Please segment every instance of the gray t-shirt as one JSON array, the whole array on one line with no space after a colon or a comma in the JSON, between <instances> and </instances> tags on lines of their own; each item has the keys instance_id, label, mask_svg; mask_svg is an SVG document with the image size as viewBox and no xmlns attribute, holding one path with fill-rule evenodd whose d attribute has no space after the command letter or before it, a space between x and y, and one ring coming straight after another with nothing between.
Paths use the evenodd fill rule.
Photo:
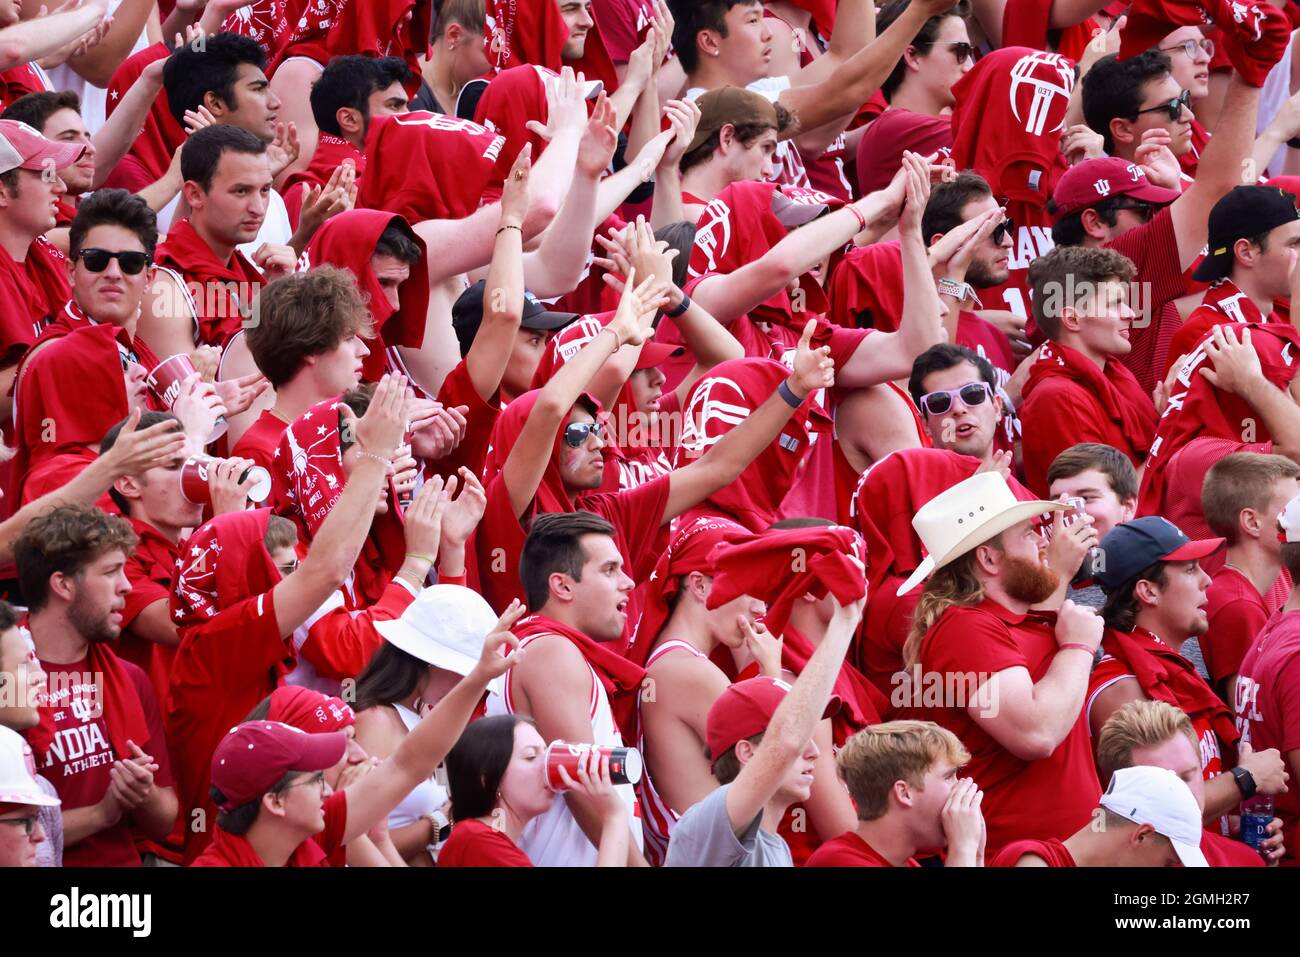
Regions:
<instances>
[{"instance_id":1,"label":"gray t-shirt","mask_svg":"<svg viewBox=\"0 0 1300 957\"><path fill-rule=\"evenodd\" d=\"M726 793L730 785L723 785L687 810L673 827L665 862L666 866L730 867L793 867L790 849L782 837L761 829L761 811L738 838L733 828L726 807Z\"/></svg>"}]
</instances>

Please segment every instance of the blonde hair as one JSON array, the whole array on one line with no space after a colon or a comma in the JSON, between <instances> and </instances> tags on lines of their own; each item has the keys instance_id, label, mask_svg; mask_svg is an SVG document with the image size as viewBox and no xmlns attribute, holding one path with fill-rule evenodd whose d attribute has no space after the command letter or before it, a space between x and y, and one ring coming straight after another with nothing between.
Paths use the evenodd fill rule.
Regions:
<instances>
[{"instance_id":1,"label":"blonde hair","mask_svg":"<svg viewBox=\"0 0 1300 957\"><path fill-rule=\"evenodd\" d=\"M985 597L984 583L975 570L975 548L934 572L925 585L915 610L909 634L903 648L904 663L909 668L918 662L921 640L949 607L958 606L968 607L978 605ZM997 541L982 543L998 547Z\"/></svg>"},{"instance_id":2,"label":"blonde hair","mask_svg":"<svg viewBox=\"0 0 1300 957\"><path fill-rule=\"evenodd\" d=\"M1133 766L1133 750L1160 745L1179 734L1185 735L1199 759L1200 753L1199 743L1191 721L1183 711L1167 702L1152 700L1131 701L1115 711L1105 722L1098 735L1096 745L1096 757L1103 784L1109 781L1116 770Z\"/></svg>"},{"instance_id":3,"label":"blonde hair","mask_svg":"<svg viewBox=\"0 0 1300 957\"><path fill-rule=\"evenodd\" d=\"M881 817L888 808L888 797L896 781L904 780L913 787L921 788L924 775L941 758L960 768L970 760L970 754L954 733L932 722L915 720L899 720L870 726L852 736L840 751L837 760L838 771L856 805L859 820L868 821Z\"/></svg>"}]
</instances>

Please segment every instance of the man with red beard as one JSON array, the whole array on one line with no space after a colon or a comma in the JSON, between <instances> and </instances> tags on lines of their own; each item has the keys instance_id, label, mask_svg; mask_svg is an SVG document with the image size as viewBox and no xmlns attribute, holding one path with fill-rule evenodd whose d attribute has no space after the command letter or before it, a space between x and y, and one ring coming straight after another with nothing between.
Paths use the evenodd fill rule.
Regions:
<instances>
[{"instance_id":1,"label":"man with red beard","mask_svg":"<svg viewBox=\"0 0 1300 957\"><path fill-rule=\"evenodd\" d=\"M1156 428L1157 412L1151 399L1119 358L1129 350L1129 331L1136 314L1128 303L1133 264L1115 251L1063 246L1034 261L1029 271L1034 319L1050 341L1040 346L1023 389L1024 398L1020 410L1023 433L1023 461L1027 485L1040 495L1048 493L1047 471L1058 454L1079 443L1094 442L1122 449L1136 467L1144 461Z\"/></svg>"},{"instance_id":2,"label":"man with red beard","mask_svg":"<svg viewBox=\"0 0 1300 957\"><path fill-rule=\"evenodd\" d=\"M56 143L46 139L26 124L0 119L0 300L8 304L0 337L0 394L7 396L0 403L6 419L12 406L8 396L19 359L38 337L42 329L67 300L69 293L65 256L41 237L55 226L58 203L67 190L60 177L42 175L47 168L62 169L74 164L84 151L83 145Z\"/></svg>"},{"instance_id":3,"label":"man with red beard","mask_svg":"<svg viewBox=\"0 0 1300 957\"><path fill-rule=\"evenodd\" d=\"M137 837L162 838L171 830L178 810L158 703L146 675L137 666L119 659L108 646L120 636L122 612L130 585L123 566L138 540L124 520L84 506L62 506L30 524L14 548L24 596L30 608L30 630L42 668L49 677L50 699L39 709L40 724L24 733L38 755L38 771L55 785L63 804L65 866L138 866Z\"/></svg>"},{"instance_id":4,"label":"man with red beard","mask_svg":"<svg viewBox=\"0 0 1300 957\"><path fill-rule=\"evenodd\" d=\"M1057 594L1061 578L1047 563L1035 518L1045 512L1064 510L1062 503L1017 500L999 473L981 473L953 486L920 508L912 521L929 554L898 591L903 594L928 576L903 653L912 685L908 692L917 717L932 720L957 734L972 754L968 772L982 791L990 854L1017 838L1064 838L1086 823L1100 793L1082 707L1093 656L1102 636L1103 622L1092 611L1067 602L1058 611L1036 608ZM1088 522L1065 525L1058 516L1051 527L1054 546L1068 539L1078 560L1096 540Z\"/></svg>"},{"instance_id":5,"label":"man with red beard","mask_svg":"<svg viewBox=\"0 0 1300 957\"><path fill-rule=\"evenodd\" d=\"M186 141L181 156L184 197L191 210L190 217L173 224L157 254L157 263L162 268L153 285L150 306L141 316L141 333L157 355L188 354L198 342L224 348L251 309L253 298L264 282L292 272L297 257L289 247L264 243L249 261L236 246L255 239L265 217L272 175L265 142L241 127L223 124L199 130Z\"/></svg>"},{"instance_id":6,"label":"man with red beard","mask_svg":"<svg viewBox=\"0 0 1300 957\"><path fill-rule=\"evenodd\" d=\"M1278 752L1242 750L1237 768L1232 763L1238 737L1231 712L1177 649L1186 638L1204 634L1209 624L1204 608L1210 580L1198 563L1224 546L1221 538L1193 541L1163 518L1148 515L1117 526L1100 542L1106 566L1097 576L1108 597L1102 612L1107 628L1102 644L1103 655L1091 674L1085 711L1094 736L1117 709L1130 701L1149 699L1167 701L1187 713L1197 734L1206 784L1204 810L1208 821L1230 812L1243 798L1243 791L1252 785L1269 794L1282 791L1285 772Z\"/></svg>"}]
</instances>

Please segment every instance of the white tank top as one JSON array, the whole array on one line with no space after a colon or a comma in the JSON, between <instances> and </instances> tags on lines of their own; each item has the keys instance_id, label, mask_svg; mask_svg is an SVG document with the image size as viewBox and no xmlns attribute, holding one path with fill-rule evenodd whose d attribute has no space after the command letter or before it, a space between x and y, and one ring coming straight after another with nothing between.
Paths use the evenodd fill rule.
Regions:
<instances>
[{"instance_id":1,"label":"white tank top","mask_svg":"<svg viewBox=\"0 0 1300 957\"><path fill-rule=\"evenodd\" d=\"M518 844L536 866L596 866L597 849L588 839L571 813L565 800L559 794L549 810L527 823ZM594 670L587 664L591 682L589 709L594 743L604 747L623 747L624 743L614 720L607 695ZM635 788L631 785L619 785L614 788L628 807L631 832L639 850L642 846L641 824L638 817ZM499 699L489 695L486 711L487 715L516 713L512 693L512 672L507 672L503 696ZM519 646L521 650L531 642L546 635L534 635L522 640Z\"/></svg>"},{"instance_id":2,"label":"white tank top","mask_svg":"<svg viewBox=\"0 0 1300 957\"><path fill-rule=\"evenodd\" d=\"M418 784L390 813L388 819L389 828L394 829L410 824L426 816L443 807L447 800L447 791L432 777ZM409 733L420 722L420 717L410 709L399 703L393 705Z\"/></svg>"}]
</instances>

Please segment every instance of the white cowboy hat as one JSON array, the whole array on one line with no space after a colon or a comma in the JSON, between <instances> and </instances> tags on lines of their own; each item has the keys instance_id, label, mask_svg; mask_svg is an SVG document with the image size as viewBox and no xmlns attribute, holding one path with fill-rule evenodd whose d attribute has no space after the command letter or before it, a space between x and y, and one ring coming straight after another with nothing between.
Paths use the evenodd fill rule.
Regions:
<instances>
[{"instance_id":1,"label":"white cowboy hat","mask_svg":"<svg viewBox=\"0 0 1300 957\"><path fill-rule=\"evenodd\" d=\"M57 806L61 803L58 798L46 795L29 773L27 759L30 749L21 735L8 728L0 727L0 804L15 804L35 806Z\"/></svg>"},{"instance_id":2,"label":"white cowboy hat","mask_svg":"<svg viewBox=\"0 0 1300 957\"><path fill-rule=\"evenodd\" d=\"M481 595L461 585L437 584L424 589L398 619L375 623L375 628L386 641L427 664L464 676L468 675L477 664L487 636L495 627L498 617ZM489 683L489 691L499 695L504 682L500 676Z\"/></svg>"},{"instance_id":3,"label":"white cowboy hat","mask_svg":"<svg viewBox=\"0 0 1300 957\"><path fill-rule=\"evenodd\" d=\"M1064 510L1070 507L1064 503L1042 500L1022 501L1016 498L1000 472L996 471L976 474L944 491L921 507L912 520L912 525L925 547L927 554L913 573L896 591L901 596L914 588L934 571L945 566L972 549L1022 521L1052 510Z\"/></svg>"}]
</instances>

